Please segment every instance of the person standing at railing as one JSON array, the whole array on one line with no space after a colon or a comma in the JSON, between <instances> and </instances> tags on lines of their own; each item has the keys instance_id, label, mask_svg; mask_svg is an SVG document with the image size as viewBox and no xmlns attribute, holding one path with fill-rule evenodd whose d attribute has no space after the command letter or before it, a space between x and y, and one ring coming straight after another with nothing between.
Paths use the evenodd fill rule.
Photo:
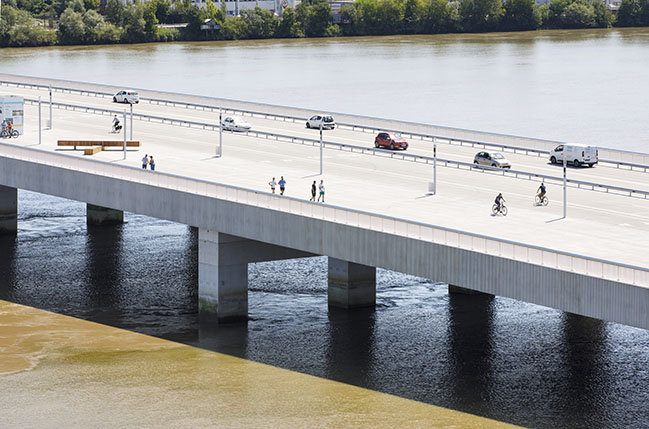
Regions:
<instances>
[{"instance_id":1,"label":"person standing at railing","mask_svg":"<svg viewBox=\"0 0 649 429\"><path fill-rule=\"evenodd\" d=\"M151 155L150 157L149 164L151 171L155 171L155 162L153 156Z\"/></svg>"},{"instance_id":2,"label":"person standing at railing","mask_svg":"<svg viewBox=\"0 0 649 429\"><path fill-rule=\"evenodd\" d=\"M284 195L286 183L286 180L285 180L282 175L278 183L280 188L280 195Z\"/></svg>"},{"instance_id":3,"label":"person standing at railing","mask_svg":"<svg viewBox=\"0 0 649 429\"><path fill-rule=\"evenodd\" d=\"M141 161L142 161L142 169L146 169L149 162L148 154L145 154Z\"/></svg>"},{"instance_id":4,"label":"person standing at railing","mask_svg":"<svg viewBox=\"0 0 649 429\"><path fill-rule=\"evenodd\" d=\"M312 196L310 200L311 201L315 201L316 199L316 193L317 189L316 185L316 181L313 181L313 183L311 187L311 192Z\"/></svg>"},{"instance_id":5,"label":"person standing at railing","mask_svg":"<svg viewBox=\"0 0 649 429\"><path fill-rule=\"evenodd\" d=\"M273 177L271 181L270 180L269 185L273 194L275 193L276 184L275 177Z\"/></svg>"}]
</instances>

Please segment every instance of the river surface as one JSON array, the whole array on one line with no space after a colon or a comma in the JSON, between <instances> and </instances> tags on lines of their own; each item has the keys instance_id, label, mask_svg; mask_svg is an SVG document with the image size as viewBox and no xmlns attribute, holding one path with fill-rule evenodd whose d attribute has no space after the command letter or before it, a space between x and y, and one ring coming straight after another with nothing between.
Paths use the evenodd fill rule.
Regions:
<instances>
[{"instance_id":1,"label":"river surface","mask_svg":"<svg viewBox=\"0 0 649 429\"><path fill-rule=\"evenodd\" d=\"M397 119L463 128L589 144L643 152L649 151L649 135L647 95L649 91L649 29L610 29L457 35L373 37L329 39L154 44L96 47L62 47L1 50L0 68L3 72L188 93Z\"/></svg>"},{"instance_id":2,"label":"river surface","mask_svg":"<svg viewBox=\"0 0 649 429\"><path fill-rule=\"evenodd\" d=\"M327 310L326 258L250 264L250 322L246 325L225 325L209 331L197 323L197 233L189 227L127 213L120 227L86 228L85 204L19 191L19 231L17 237L0 237L0 299L96 322L425 403L519 425L537 427L649 427L649 331L581 317L500 297L448 295L444 284L378 269L377 310L348 312ZM567 140L594 141L613 147L646 151L649 48L649 30L624 30L310 40L1 50L1 72L142 87L412 120L459 127ZM22 386L24 398L40 395L37 372L32 384ZM92 376L96 384L116 377L109 371ZM472 426L476 422L459 419L454 424ZM191 377L182 389L195 389ZM92 397L94 383L83 392ZM262 412L256 426L265 426Z\"/></svg>"}]
</instances>

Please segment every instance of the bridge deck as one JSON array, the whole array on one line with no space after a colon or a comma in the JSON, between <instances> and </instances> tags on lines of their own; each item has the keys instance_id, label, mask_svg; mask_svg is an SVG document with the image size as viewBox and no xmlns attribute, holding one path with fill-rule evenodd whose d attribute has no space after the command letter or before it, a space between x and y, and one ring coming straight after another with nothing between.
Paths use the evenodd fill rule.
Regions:
<instances>
[{"instance_id":1,"label":"bridge deck","mask_svg":"<svg viewBox=\"0 0 649 429\"><path fill-rule=\"evenodd\" d=\"M327 203L476 233L627 264L649 267L649 201L585 190L569 189L568 219L561 219L562 190L559 186L549 185L550 206L534 208L532 201L538 182L438 167L438 196L426 196L427 185L432 175L431 167L412 163L326 149L324 164ZM97 154L94 158L138 167L144 153L155 156L157 170L265 191L269 191L268 182L274 175L277 181L282 174L287 181L287 195L309 199L311 182L319 179L319 149L314 147L267 141L224 132L224 158L214 158L219 133L136 121L134 137L143 142L139 151L129 151L125 163L115 149ZM43 149L56 150L56 139L109 139L110 119L106 116L54 109L55 130L43 132ZM649 190L649 174L599 166L592 169L570 169L569 177ZM141 104L135 107L135 111L218 122L214 113ZM317 138L317 130L305 130L303 125L253 118L248 120L257 128ZM562 169L549 165L544 159L522 155L507 155L518 168L559 176ZM26 105L26 135L12 142L24 147L37 143L36 106ZM327 139L371 146L374 135L343 130L326 131ZM56 94L56 101L100 106L114 109L124 108L105 99ZM440 156L467 161L479 150L438 145ZM497 192L503 192L511 213L505 218L491 216L490 209ZM409 152L431 154L432 143L413 140ZM3 92L34 97L37 91L5 88Z\"/></svg>"}]
</instances>

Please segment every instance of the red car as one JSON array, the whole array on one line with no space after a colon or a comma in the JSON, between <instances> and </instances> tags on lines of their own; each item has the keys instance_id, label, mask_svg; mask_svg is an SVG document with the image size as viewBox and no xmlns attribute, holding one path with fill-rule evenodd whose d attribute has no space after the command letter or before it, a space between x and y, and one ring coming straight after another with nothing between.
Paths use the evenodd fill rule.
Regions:
<instances>
[{"instance_id":1,"label":"red car","mask_svg":"<svg viewBox=\"0 0 649 429\"><path fill-rule=\"evenodd\" d=\"M394 133L380 132L375 139L375 148L384 147L388 147L393 150L396 148L399 148L405 150L408 148L408 144L406 140L398 133Z\"/></svg>"}]
</instances>

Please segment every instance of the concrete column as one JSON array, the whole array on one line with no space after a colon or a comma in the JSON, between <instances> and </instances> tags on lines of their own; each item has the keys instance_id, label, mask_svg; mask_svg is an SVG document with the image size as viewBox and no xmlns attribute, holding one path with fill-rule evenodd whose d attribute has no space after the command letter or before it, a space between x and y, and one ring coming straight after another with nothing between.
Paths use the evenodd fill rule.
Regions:
<instances>
[{"instance_id":1,"label":"concrete column","mask_svg":"<svg viewBox=\"0 0 649 429\"><path fill-rule=\"evenodd\" d=\"M239 242L236 238L207 229L199 229L199 271L198 276L199 288L199 317L202 322L236 321L247 320L248 310L248 275L247 266L248 260L245 254L237 251Z\"/></svg>"},{"instance_id":2,"label":"concrete column","mask_svg":"<svg viewBox=\"0 0 649 429\"><path fill-rule=\"evenodd\" d=\"M474 295L490 295L480 291L464 288L462 287L449 284L448 287L448 293L450 294L455 293L453 294Z\"/></svg>"},{"instance_id":3,"label":"concrete column","mask_svg":"<svg viewBox=\"0 0 649 429\"><path fill-rule=\"evenodd\" d=\"M330 306L344 308L348 309L353 308L374 306L376 301L376 268L328 257L328 302Z\"/></svg>"},{"instance_id":4,"label":"concrete column","mask_svg":"<svg viewBox=\"0 0 649 429\"><path fill-rule=\"evenodd\" d=\"M0 234L17 234L17 189L0 185Z\"/></svg>"},{"instance_id":5,"label":"concrete column","mask_svg":"<svg viewBox=\"0 0 649 429\"><path fill-rule=\"evenodd\" d=\"M103 207L94 205L87 203L87 224L97 226L123 224L123 211Z\"/></svg>"}]
</instances>

